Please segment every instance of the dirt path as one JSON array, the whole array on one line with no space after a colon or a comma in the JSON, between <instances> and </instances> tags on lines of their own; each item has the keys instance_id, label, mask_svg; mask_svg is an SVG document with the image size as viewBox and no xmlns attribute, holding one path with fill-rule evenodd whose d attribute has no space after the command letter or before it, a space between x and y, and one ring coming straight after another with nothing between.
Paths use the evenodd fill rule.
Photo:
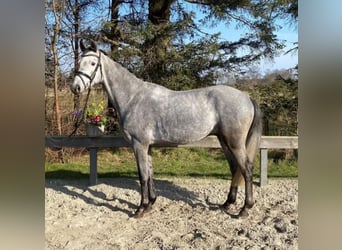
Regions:
<instances>
[{"instance_id":1,"label":"dirt path","mask_svg":"<svg viewBox=\"0 0 342 250\"><path fill-rule=\"evenodd\" d=\"M72 181L68 180L46 180L45 191L45 249L201 249L298 249L298 180L270 180L268 185L262 189L255 185L254 192L255 205L251 211L249 219L236 219L232 216L220 210L217 205L224 202L227 194L229 181L213 179L156 179L156 186L158 197L152 212L140 219L130 218L140 201L139 184L135 179L113 178L113 179L99 179L99 185L92 187L87 187L87 180ZM238 193L238 205L229 212L236 215L243 201L243 191Z\"/></svg>"}]
</instances>

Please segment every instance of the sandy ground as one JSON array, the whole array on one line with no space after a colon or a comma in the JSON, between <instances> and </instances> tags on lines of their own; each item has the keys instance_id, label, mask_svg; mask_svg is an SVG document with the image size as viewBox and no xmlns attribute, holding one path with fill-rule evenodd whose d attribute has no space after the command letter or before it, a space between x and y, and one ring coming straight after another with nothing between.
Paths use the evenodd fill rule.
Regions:
<instances>
[{"instance_id":1,"label":"sandy ground","mask_svg":"<svg viewBox=\"0 0 342 250\"><path fill-rule=\"evenodd\" d=\"M87 180L46 180L45 191L45 249L52 249L221 249L298 249L298 180L270 180L268 186L261 188L254 184L254 197L256 203L247 219L236 219L234 215L238 213L243 202L244 192L239 190L237 205L227 213L219 209L218 205L225 201L230 181L213 179L179 179L175 178L159 179L155 181L158 197L152 211L139 220L131 217L140 201L139 184L136 179L116 178L110 179L99 179L99 185L91 187L87 187Z\"/></svg>"}]
</instances>

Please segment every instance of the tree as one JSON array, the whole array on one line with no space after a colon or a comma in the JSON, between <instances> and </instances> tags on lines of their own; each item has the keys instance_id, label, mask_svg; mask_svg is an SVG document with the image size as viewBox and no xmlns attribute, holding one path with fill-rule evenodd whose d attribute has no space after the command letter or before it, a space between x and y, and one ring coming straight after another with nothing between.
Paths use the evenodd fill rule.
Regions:
<instances>
[{"instance_id":1,"label":"tree","mask_svg":"<svg viewBox=\"0 0 342 250\"><path fill-rule=\"evenodd\" d=\"M174 89L185 89L211 85L217 82L217 71L243 72L254 63L263 58L272 58L284 47L283 41L279 41L275 33L279 27L275 21L296 15L297 0L289 0L257 1L246 0L242 1L182 0L157 0L141 1L136 0L128 3L121 1L121 5L125 4L129 6L129 11L120 17L116 8L115 21L115 32L118 44L112 52L112 57L143 79L161 84ZM223 41L219 39L219 34L207 34L202 31L202 26L217 25L220 21L230 25L234 25L238 28L247 30L246 34L236 41ZM197 6L204 16L199 22L193 13L187 10L189 4ZM104 33L108 39L108 27Z\"/></svg>"},{"instance_id":2,"label":"tree","mask_svg":"<svg viewBox=\"0 0 342 250\"><path fill-rule=\"evenodd\" d=\"M234 70L241 68L241 66L249 66L250 64L263 58L273 58L283 46L282 42L277 39L275 33L279 27L276 22L277 20L297 16L296 7L298 5L297 0L254 1L248 0L238 1L234 0L226 1L202 0L186 0L187 2L199 5L205 15L202 24L210 22L214 25L218 20L223 22L227 25L232 25L235 23L237 28L247 29L247 33L242 37L236 41L224 41L220 43L220 50L225 58L224 61L225 66ZM241 49L245 50L246 54L241 54ZM292 19L295 23L297 20Z\"/></svg>"},{"instance_id":3,"label":"tree","mask_svg":"<svg viewBox=\"0 0 342 250\"><path fill-rule=\"evenodd\" d=\"M50 130L53 134L56 127L57 134L62 134L63 122L60 108L59 91L67 86L66 82L69 76L73 76L78 67L78 39L82 36L81 32L85 30L83 22L88 7L96 6L97 1L93 0L47 0L45 3L46 12L45 19L45 70L46 87L53 88L54 94L54 116L52 126ZM74 108L79 111L79 97L75 95L74 98ZM74 70L70 73L71 69Z\"/></svg>"},{"instance_id":4,"label":"tree","mask_svg":"<svg viewBox=\"0 0 342 250\"><path fill-rule=\"evenodd\" d=\"M252 97L259 103L263 113L264 129L263 134L268 135L298 135L298 118L297 114L298 108L298 82L288 71L274 71L265 76L261 79L248 79L240 80L236 87L244 91L249 92Z\"/></svg>"},{"instance_id":5,"label":"tree","mask_svg":"<svg viewBox=\"0 0 342 250\"><path fill-rule=\"evenodd\" d=\"M53 83L54 89L54 100L55 116L55 120L57 125L58 135L61 135L62 133L61 118L59 106L59 101L57 91L58 93L59 67L59 60L57 50L57 46L58 38L60 33L61 19L61 15L63 15L64 2L62 1L52 0L51 2L51 6L54 18L55 23L54 25L51 45L53 57L53 77L54 85Z\"/></svg>"},{"instance_id":6,"label":"tree","mask_svg":"<svg viewBox=\"0 0 342 250\"><path fill-rule=\"evenodd\" d=\"M81 25L83 21L86 10L91 7L96 6L96 0L66 0L66 6L65 8L66 16L63 23L65 24L64 31L66 37L71 38L70 41L72 49L72 53L74 58L73 63L74 61L73 68L73 76L77 72L78 68L79 56L79 42L82 35ZM80 107L80 97L74 94L74 109L79 111Z\"/></svg>"}]
</instances>

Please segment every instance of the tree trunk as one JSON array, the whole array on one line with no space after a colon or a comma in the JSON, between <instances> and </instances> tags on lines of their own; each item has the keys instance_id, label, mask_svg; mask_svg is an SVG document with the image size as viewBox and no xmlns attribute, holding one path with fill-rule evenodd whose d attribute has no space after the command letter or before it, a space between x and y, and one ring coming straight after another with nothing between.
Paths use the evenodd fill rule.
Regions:
<instances>
[{"instance_id":1,"label":"tree trunk","mask_svg":"<svg viewBox=\"0 0 342 250\"><path fill-rule=\"evenodd\" d=\"M54 64L54 100L55 116L55 120L56 122L58 135L61 135L62 133L61 118L59 106L58 91L59 71L59 61L57 51L57 45L58 37L60 30L60 20L58 14L58 12L55 0L52 0L52 4L55 21L54 30L52 40L52 48Z\"/></svg>"},{"instance_id":2,"label":"tree trunk","mask_svg":"<svg viewBox=\"0 0 342 250\"><path fill-rule=\"evenodd\" d=\"M160 83L160 75L166 68L166 64L167 50L170 45L170 40L171 34L164 30L169 22L170 18L170 8L174 0L149 0L149 11L148 18L152 26L153 36L145 41L143 50L148 56L146 57L148 61L144 62L147 67L146 72L144 77L147 80L158 83Z\"/></svg>"},{"instance_id":3,"label":"tree trunk","mask_svg":"<svg viewBox=\"0 0 342 250\"><path fill-rule=\"evenodd\" d=\"M111 40L117 42L117 44L112 43L111 46L111 51L118 49L118 41L120 37L120 33L118 29L119 10L119 5L121 1L119 0L112 0L111 11L111 33L112 37L110 37Z\"/></svg>"},{"instance_id":4,"label":"tree trunk","mask_svg":"<svg viewBox=\"0 0 342 250\"><path fill-rule=\"evenodd\" d=\"M60 115L59 102L58 93L59 71L59 61L57 51L57 44L58 38L60 31L60 21L58 13L58 8L57 8L55 0L52 0L52 4L55 21L54 30L52 40L52 48L54 63L54 67L53 65L54 71L54 100L55 114L55 118L57 126L58 135L62 135L61 114ZM63 149L62 149L58 151L58 157L61 162L64 163Z\"/></svg>"},{"instance_id":5,"label":"tree trunk","mask_svg":"<svg viewBox=\"0 0 342 250\"><path fill-rule=\"evenodd\" d=\"M75 6L73 11L74 19L74 35L75 33L74 40L74 52L73 50L74 56L74 76L78 69L79 56L78 52L79 48L79 31L80 15L80 11L79 4L78 0L75 0ZM75 111L79 111L80 109L80 96L78 95L74 95L73 99L74 103L74 109Z\"/></svg>"},{"instance_id":6,"label":"tree trunk","mask_svg":"<svg viewBox=\"0 0 342 250\"><path fill-rule=\"evenodd\" d=\"M110 30L110 34L107 35L110 37L108 37L111 43L111 51L114 52L114 51L118 49L119 39L121 38L121 34L119 28L118 30L119 10L119 6L122 1L120 0L112 0L111 9L111 17L110 24L111 22ZM113 119L115 119L115 114L116 112L113 105L108 98L107 103L107 114L108 118Z\"/></svg>"},{"instance_id":7,"label":"tree trunk","mask_svg":"<svg viewBox=\"0 0 342 250\"><path fill-rule=\"evenodd\" d=\"M168 23L170 18L170 10L171 4L175 1L173 0L150 0L149 3L149 11L148 18L151 22L152 24L157 25Z\"/></svg>"}]
</instances>

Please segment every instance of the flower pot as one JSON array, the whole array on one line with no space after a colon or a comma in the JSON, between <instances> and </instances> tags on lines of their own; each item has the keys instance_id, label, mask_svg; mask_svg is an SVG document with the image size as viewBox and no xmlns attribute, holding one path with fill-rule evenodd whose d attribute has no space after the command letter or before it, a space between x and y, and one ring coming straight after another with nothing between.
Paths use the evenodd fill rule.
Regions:
<instances>
[{"instance_id":1,"label":"flower pot","mask_svg":"<svg viewBox=\"0 0 342 250\"><path fill-rule=\"evenodd\" d=\"M86 132L89 137L95 137L102 136L104 133L105 126L103 125L86 124Z\"/></svg>"}]
</instances>

